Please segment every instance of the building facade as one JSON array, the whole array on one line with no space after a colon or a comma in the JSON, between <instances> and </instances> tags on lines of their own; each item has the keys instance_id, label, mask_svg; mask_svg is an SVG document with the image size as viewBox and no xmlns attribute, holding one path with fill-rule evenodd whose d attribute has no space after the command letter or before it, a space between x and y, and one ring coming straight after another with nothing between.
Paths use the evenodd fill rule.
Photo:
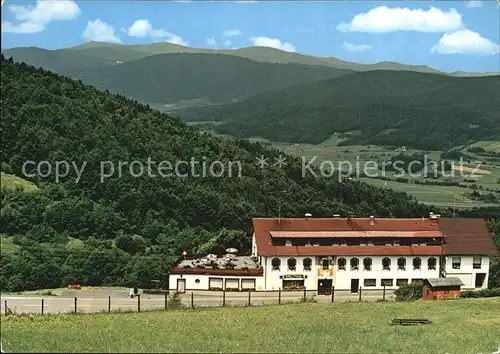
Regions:
<instances>
[{"instance_id":1,"label":"building facade","mask_svg":"<svg viewBox=\"0 0 500 354\"><path fill-rule=\"evenodd\" d=\"M401 284L422 281L429 278L458 277L464 284L463 289L486 288L488 281L489 257L499 253L483 219L444 219L432 214L427 218L412 219L350 218L253 218L251 257L235 257L229 268L225 267L223 259L212 261L210 266L200 266L196 260L182 262L171 270L169 277L169 288L173 290L214 290L218 289L270 291L275 290L316 290L320 293L328 294L332 288L354 292L363 289L395 289Z\"/></svg>"}]
</instances>

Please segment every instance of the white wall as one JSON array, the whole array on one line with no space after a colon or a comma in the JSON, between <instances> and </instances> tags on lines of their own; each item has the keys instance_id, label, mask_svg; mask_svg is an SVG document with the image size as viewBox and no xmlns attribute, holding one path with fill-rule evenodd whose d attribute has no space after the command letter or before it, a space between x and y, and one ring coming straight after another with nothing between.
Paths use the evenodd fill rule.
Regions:
<instances>
[{"instance_id":1,"label":"white wall","mask_svg":"<svg viewBox=\"0 0 500 354\"><path fill-rule=\"evenodd\" d=\"M393 288L397 288L397 279L406 279L410 283L415 279L435 278L439 276L439 258L436 256L436 270L428 270L428 259L433 257L424 256L420 256L421 261L421 265L420 269L413 269L413 259L418 257L402 257L406 259L406 265L405 270L399 270L397 260L401 257L395 256L372 256L372 266L370 271L364 270L363 259L367 257L355 257L359 259L359 270L350 270L350 261L352 257L344 257L347 261L346 270L336 270L335 287L339 289L350 289L351 285L351 279L359 279L359 284L362 288L373 289L382 289L381 279L393 279ZM364 283L364 279L376 279L376 287L366 287ZM387 257L391 260L390 270L383 270L383 265L382 260Z\"/></svg>"},{"instance_id":2,"label":"white wall","mask_svg":"<svg viewBox=\"0 0 500 354\"><path fill-rule=\"evenodd\" d=\"M476 273L486 273L486 277L484 282L482 288L487 288L488 279L489 273L489 257L481 257L481 268L477 269L473 269L473 256L461 256L461 260L460 269L453 269L452 262L453 256L446 256L446 277L459 277L464 284L463 289L474 289L475 285Z\"/></svg>"},{"instance_id":3,"label":"white wall","mask_svg":"<svg viewBox=\"0 0 500 354\"><path fill-rule=\"evenodd\" d=\"M289 274L300 275L307 275L307 278L303 282L307 289L317 289L317 283L316 271L317 261L315 256L308 257L296 257L292 257L297 260L296 266L296 270L294 271L289 270L287 262L290 257L264 257L263 263L264 269L264 284L265 290L277 290L282 287L282 280L280 276ZM279 258L281 261L281 265L280 270L272 270L272 259ZM303 268L303 260L309 257L312 261L311 270L308 271Z\"/></svg>"},{"instance_id":4,"label":"white wall","mask_svg":"<svg viewBox=\"0 0 500 354\"><path fill-rule=\"evenodd\" d=\"M223 287L225 287L225 278L232 279L239 279L239 285L241 290L241 279L255 279L256 283L256 289L259 290L259 285L262 291L263 289L263 276L231 276L209 275L183 274L173 274L169 276L169 290L177 290L177 279L186 279L186 290L209 290L209 278L223 278ZM196 280L200 280L197 284Z\"/></svg>"},{"instance_id":5,"label":"white wall","mask_svg":"<svg viewBox=\"0 0 500 354\"><path fill-rule=\"evenodd\" d=\"M363 265L363 259L367 257L335 257L335 262L333 268L333 272L328 271L324 273L322 271L321 259L326 257L294 257L297 261L297 266L295 272L288 269L287 261L289 257L278 257L281 261L281 266L279 271L272 271L272 259L276 257L265 257L264 270L264 282L266 290L278 290L282 285L281 275L292 274L303 274L308 276L304 283L307 289L317 289L318 285L318 279L333 279L333 284L336 289L343 290L351 289L351 279L359 279L359 285L364 288L364 279L376 279L376 287L365 287L371 289L382 289L381 279L393 279L393 288L397 288L397 279L407 279L409 283L414 279L434 278L439 277L439 257L434 257L436 260L436 270L428 270L427 263L429 256L421 256L421 270L413 270L413 257L406 257L406 270L398 270L397 263L398 257L387 257L391 259L391 265L390 270L382 270L382 260L386 256L376 256L368 257L372 259L372 266L370 271L365 271ZM312 258L312 268L309 272L303 269L303 260L306 258ZM351 258L358 258L359 262L359 270L350 270L350 262ZM338 262L339 258L346 258L346 270L338 270Z\"/></svg>"}]
</instances>

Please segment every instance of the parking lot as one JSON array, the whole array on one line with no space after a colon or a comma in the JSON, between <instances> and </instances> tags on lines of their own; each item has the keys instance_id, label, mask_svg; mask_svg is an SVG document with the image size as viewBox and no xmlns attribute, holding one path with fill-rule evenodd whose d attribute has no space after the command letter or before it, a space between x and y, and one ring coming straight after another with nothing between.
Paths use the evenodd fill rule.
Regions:
<instances>
[{"instance_id":1,"label":"parking lot","mask_svg":"<svg viewBox=\"0 0 500 354\"><path fill-rule=\"evenodd\" d=\"M64 291L56 296L20 295L1 295L1 315L5 315L5 305L7 304L7 312L18 314L25 313L43 314L56 313L74 313L76 308L76 313L95 313L113 311L143 311L166 308L165 302L169 306L170 298L163 295L156 295L144 294L132 299L128 297L126 290L104 291L84 291L75 290L71 291ZM304 301L304 292L300 291L294 292L232 292L212 291L188 291L180 296L180 303L185 307L255 306L290 303ZM379 291L362 292L361 295L347 291L335 291L333 301L337 302L356 301L375 301L383 299L383 293ZM305 297L307 301L332 302L331 295L318 295L314 290L306 293ZM384 300L394 300L394 295L388 291Z\"/></svg>"}]
</instances>

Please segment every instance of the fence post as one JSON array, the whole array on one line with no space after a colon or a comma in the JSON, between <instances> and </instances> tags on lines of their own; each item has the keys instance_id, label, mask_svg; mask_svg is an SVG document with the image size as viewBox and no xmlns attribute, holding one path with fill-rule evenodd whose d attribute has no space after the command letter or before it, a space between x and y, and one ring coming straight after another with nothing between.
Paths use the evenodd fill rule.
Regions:
<instances>
[{"instance_id":1,"label":"fence post","mask_svg":"<svg viewBox=\"0 0 500 354\"><path fill-rule=\"evenodd\" d=\"M140 301L141 296L139 293L137 296L138 302L137 304L138 308L138 312L142 311L141 310Z\"/></svg>"},{"instance_id":2,"label":"fence post","mask_svg":"<svg viewBox=\"0 0 500 354\"><path fill-rule=\"evenodd\" d=\"M386 295L386 287L384 284L383 291L383 301L385 301Z\"/></svg>"},{"instance_id":3,"label":"fence post","mask_svg":"<svg viewBox=\"0 0 500 354\"><path fill-rule=\"evenodd\" d=\"M44 313L44 300L42 297L41 302L41 315L45 314Z\"/></svg>"},{"instance_id":4,"label":"fence post","mask_svg":"<svg viewBox=\"0 0 500 354\"><path fill-rule=\"evenodd\" d=\"M77 297L75 297L74 300L74 313L77 314Z\"/></svg>"},{"instance_id":5,"label":"fence post","mask_svg":"<svg viewBox=\"0 0 500 354\"><path fill-rule=\"evenodd\" d=\"M111 312L111 296L109 296L108 299L108 312Z\"/></svg>"},{"instance_id":6,"label":"fence post","mask_svg":"<svg viewBox=\"0 0 500 354\"><path fill-rule=\"evenodd\" d=\"M278 304L281 304L281 287L279 287L278 294L279 295L278 300Z\"/></svg>"},{"instance_id":7,"label":"fence post","mask_svg":"<svg viewBox=\"0 0 500 354\"><path fill-rule=\"evenodd\" d=\"M248 294L248 305L250 308L251 304L251 292L249 289Z\"/></svg>"},{"instance_id":8,"label":"fence post","mask_svg":"<svg viewBox=\"0 0 500 354\"><path fill-rule=\"evenodd\" d=\"M304 287L304 296L303 297L304 301L306 301L307 295L307 291L305 285Z\"/></svg>"},{"instance_id":9,"label":"fence post","mask_svg":"<svg viewBox=\"0 0 500 354\"><path fill-rule=\"evenodd\" d=\"M222 306L225 307L226 300L225 291L223 288L223 299Z\"/></svg>"},{"instance_id":10,"label":"fence post","mask_svg":"<svg viewBox=\"0 0 500 354\"><path fill-rule=\"evenodd\" d=\"M168 307L168 298L167 293L165 293L165 297L164 301L165 309L169 308Z\"/></svg>"},{"instance_id":11,"label":"fence post","mask_svg":"<svg viewBox=\"0 0 500 354\"><path fill-rule=\"evenodd\" d=\"M335 290L334 286L332 286L331 297L331 301L333 304L334 300L334 296Z\"/></svg>"},{"instance_id":12,"label":"fence post","mask_svg":"<svg viewBox=\"0 0 500 354\"><path fill-rule=\"evenodd\" d=\"M4 304L4 312L6 316L8 313L7 299L6 301L5 299Z\"/></svg>"},{"instance_id":13,"label":"fence post","mask_svg":"<svg viewBox=\"0 0 500 354\"><path fill-rule=\"evenodd\" d=\"M360 285L359 290L359 302L361 302L362 293L362 289Z\"/></svg>"},{"instance_id":14,"label":"fence post","mask_svg":"<svg viewBox=\"0 0 500 354\"><path fill-rule=\"evenodd\" d=\"M194 308L194 292L191 292L191 308Z\"/></svg>"}]
</instances>

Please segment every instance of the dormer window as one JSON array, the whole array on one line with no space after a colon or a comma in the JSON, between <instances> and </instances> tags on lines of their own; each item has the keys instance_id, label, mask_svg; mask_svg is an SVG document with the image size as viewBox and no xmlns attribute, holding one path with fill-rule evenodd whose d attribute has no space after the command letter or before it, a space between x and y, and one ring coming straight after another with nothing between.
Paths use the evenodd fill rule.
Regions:
<instances>
[{"instance_id":1,"label":"dormer window","mask_svg":"<svg viewBox=\"0 0 500 354\"><path fill-rule=\"evenodd\" d=\"M312 266L312 262L311 258L305 258L303 261L303 267L305 271L310 271Z\"/></svg>"},{"instance_id":2,"label":"dormer window","mask_svg":"<svg viewBox=\"0 0 500 354\"><path fill-rule=\"evenodd\" d=\"M272 270L278 270L278 271L280 270L281 260L278 258L273 258L271 264L272 262Z\"/></svg>"},{"instance_id":3,"label":"dormer window","mask_svg":"<svg viewBox=\"0 0 500 354\"><path fill-rule=\"evenodd\" d=\"M323 259L322 262L322 266L323 270L328 270L329 268L329 260L327 259Z\"/></svg>"},{"instance_id":4,"label":"dormer window","mask_svg":"<svg viewBox=\"0 0 500 354\"><path fill-rule=\"evenodd\" d=\"M387 257L385 257L382 261L383 270L390 270L391 264L391 259Z\"/></svg>"}]
</instances>

